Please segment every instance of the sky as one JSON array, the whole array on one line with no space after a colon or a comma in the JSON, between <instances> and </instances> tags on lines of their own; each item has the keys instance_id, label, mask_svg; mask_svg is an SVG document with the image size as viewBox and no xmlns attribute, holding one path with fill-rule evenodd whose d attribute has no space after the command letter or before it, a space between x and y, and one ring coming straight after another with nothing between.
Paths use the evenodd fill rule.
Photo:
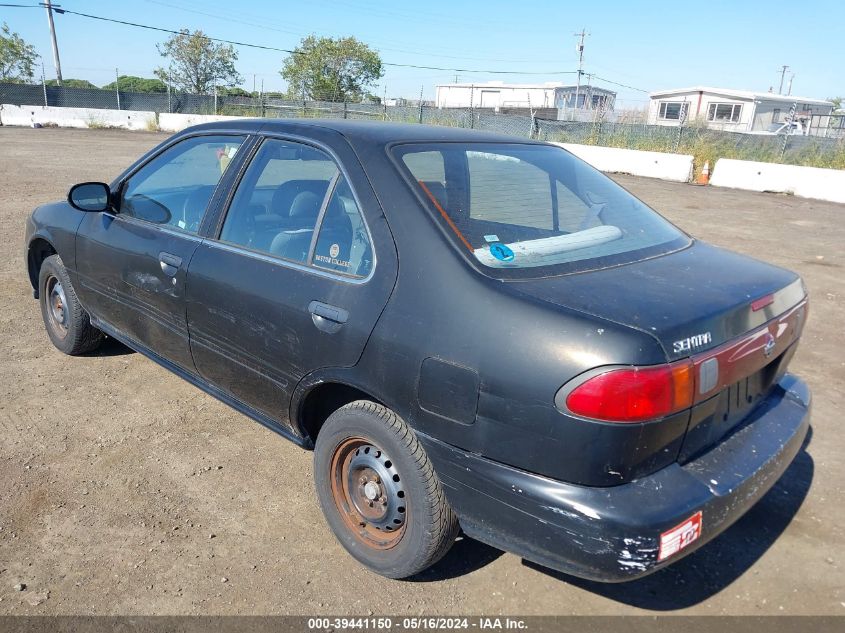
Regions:
<instances>
[{"instance_id":1,"label":"sky","mask_svg":"<svg viewBox=\"0 0 845 633\"><path fill-rule=\"evenodd\" d=\"M746 0L673 3L624 1L434 0L412 2L355 0L53 0L66 9L168 29L200 29L210 36L292 50L306 35L353 36L379 51L383 62L443 68L434 70L385 65L385 73L373 93L394 97L433 99L437 83L502 81L512 83L574 82L578 65L575 33L586 29L583 69L596 85L618 91L617 109L644 108L650 91L699 85L759 91L779 88L782 65L788 65L783 90L794 73L792 95L823 99L845 94L845 46L842 41L845 7L843 0L824 0L798 5L780 0ZM165 63L155 48L168 34L66 14L55 16L63 77L86 79L99 86L114 80L115 72L150 77L155 68ZM0 7L0 20L34 46L43 59L46 78L55 78L46 9ZM243 88L278 92L286 86L278 72L285 54L236 46ZM37 5L37 0L0 0L4 3ZM493 70L509 73L469 72Z\"/></svg>"}]
</instances>

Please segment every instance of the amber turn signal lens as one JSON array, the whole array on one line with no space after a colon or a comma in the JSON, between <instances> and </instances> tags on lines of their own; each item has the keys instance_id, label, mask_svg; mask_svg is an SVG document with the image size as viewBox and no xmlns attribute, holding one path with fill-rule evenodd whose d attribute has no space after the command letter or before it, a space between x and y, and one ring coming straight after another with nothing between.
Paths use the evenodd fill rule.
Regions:
<instances>
[{"instance_id":1,"label":"amber turn signal lens","mask_svg":"<svg viewBox=\"0 0 845 633\"><path fill-rule=\"evenodd\" d=\"M583 417L609 422L632 423L658 419L692 406L694 381L691 361L686 360L670 364L655 366L611 369L590 378L571 391L566 399L566 405L570 412Z\"/></svg>"}]
</instances>

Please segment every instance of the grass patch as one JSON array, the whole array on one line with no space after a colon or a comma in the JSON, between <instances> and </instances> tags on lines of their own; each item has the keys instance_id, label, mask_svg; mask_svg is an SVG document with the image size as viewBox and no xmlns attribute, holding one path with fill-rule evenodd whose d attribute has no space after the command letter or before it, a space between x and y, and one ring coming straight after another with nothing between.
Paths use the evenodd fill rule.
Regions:
<instances>
[{"instance_id":1,"label":"grass patch","mask_svg":"<svg viewBox=\"0 0 845 633\"><path fill-rule=\"evenodd\" d=\"M783 149L784 137L750 135L712 130L700 125L695 125L683 128L679 134L678 128L657 126L613 124L578 124L571 126L556 125L542 133L541 138L553 141L671 153L689 154L694 157L695 175L699 174L705 163L709 162L711 171L719 158L723 158L837 169L845 169L845 139L832 139L797 136L788 138L785 153Z\"/></svg>"},{"instance_id":2,"label":"grass patch","mask_svg":"<svg viewBox=\"0 0 845 633\"><path fill-rule=\"evenodd\" d=\"M148 119L146 123L145 128L148 132L156 132L160 131L159 122L159 114L154 112L154 118Z\"/></svg>"}]
</instances>

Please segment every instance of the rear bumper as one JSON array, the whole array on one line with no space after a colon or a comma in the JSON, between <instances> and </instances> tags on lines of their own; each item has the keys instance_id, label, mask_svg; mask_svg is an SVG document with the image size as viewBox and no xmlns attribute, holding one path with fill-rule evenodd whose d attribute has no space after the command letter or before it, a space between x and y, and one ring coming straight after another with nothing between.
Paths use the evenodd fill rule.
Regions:
<instances>
[{"instance_id":1,"label":"rear bumper","mask_svg":"<svg viewBox=\"0 0 845 633\"><path fill-rule=\"evenodd\" d=\"M810 394L805 382L788 373L750 415L746 424L710 451L683 466L675 463L651 475L627 484L602 488L573 485L534 475L466 452L423 435L419 435L467 535L553 569L587 579L606 582L622 582L647 575L691 553L734 523L775 484L800 450L809 426ZM700 537L678 553L658 562L660 534L679 525L701 510L702 516Z\"/></svg>"}]
</instances>

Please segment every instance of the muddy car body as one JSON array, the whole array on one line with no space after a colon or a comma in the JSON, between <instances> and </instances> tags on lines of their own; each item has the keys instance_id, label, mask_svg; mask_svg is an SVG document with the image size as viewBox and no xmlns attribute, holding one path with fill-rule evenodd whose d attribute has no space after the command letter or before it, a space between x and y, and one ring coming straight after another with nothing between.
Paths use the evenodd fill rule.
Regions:
<instances>
[{"instance_id":1,"label":"muddy car body","mask_svg":"<svg viewBox=\"0 0 845 633\"><path fill-rule=\"evenodd\" d=\"M809 424L810 395L804 383L787 371L808 313L805 287L794 273L697 241L678 230L621 188L558 146L456 129L333 121L312 122L245 120L201 125L181 132L145 155L109 185L90 183L72 189L68 200L36 208L26 226L26 262L51 340L68 354L92 350L103 335L114 337L302 447L314 448L317 494L330 526L350 553L378 573L397 578L417 573L444 555L460 527L467 535L565 572L600 581L624 581L652 572L705 544L742 515L770 488L799 452Z\"/></svg>"}]
</instances>

